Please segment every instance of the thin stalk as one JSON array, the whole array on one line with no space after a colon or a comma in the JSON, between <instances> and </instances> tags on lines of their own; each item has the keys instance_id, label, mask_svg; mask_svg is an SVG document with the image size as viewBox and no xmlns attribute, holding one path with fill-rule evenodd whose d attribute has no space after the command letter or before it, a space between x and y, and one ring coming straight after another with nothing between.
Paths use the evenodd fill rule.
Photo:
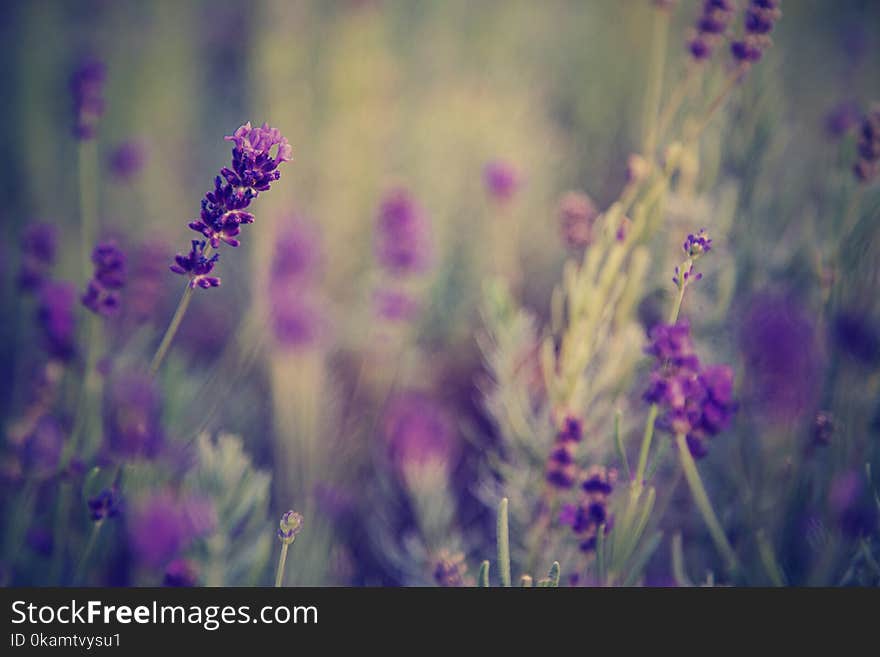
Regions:
<instances>
[{"instance_id":1,"label":"thin stalk","mask_svg":"<svg viewBox=\"0 0 880 657\"><path fill-rule=\"evenodd\" d=\"M764 567L774 586L781 587L785 586L785 576L774 554L772 546L763 530L759 530L756 537L760 558Z\"/></svg>"},{"instance_id":2,"label":"thin stalk","mask_svg":"<svg viewBox=\"0 0 880 657\"><path fill-rule=\"evenodd\" d=\"M73 579L73 586L79 585L92 552L95 546L102 527L104 523L104 519L94 522L88 541L76 569Z\"/></svg>"},{"instance_id":3,"label":"thin stalk","mask_svg":"<svg viewBox=\"0 0 880 657\"><path fill-rule=\"evenodd\" d=\"M687 445L685 434L677 434L676 439L682 468L696 505L702 516L716 547L723 558L728 571L732 573L738 570L738 560L735 553L726 536L709 499L693 458Z\"/></svg>"},{"instance_id":4,"label":"thin stalk","mask_svg":"<svg viewBox=\"0 0 880 657\"><path fill-rule=\"evenodd\" d=\"M683 102L687 97L694 80L698 79L697 72L701 70L700 65L690 62L684 77L680 81L673 89L670 95L669 99L658 120L657 134L663 134Z\"/></svg>"},{"instance_id":5,"label":"thin stalk","mask_svg":"<svg viewBox=\"0 0 880 657\"><path fill-rule=\"evenodd\" d=\"M288 543L282 543L281 551L276 572L275 583L274 587L278 588L282 586L282 583L289 545Z\"/></svg>"},{"instance_id":6,"label":"thin stalk","mask_svg":"<svg viewBox=\"0 0 880 657\"><path fill-rule=\"evenodd\" d=\"M657 9L654 13L651 42L651 71L648 82L648 89L645 105L645 124L643 151L648 158L653 159L653 155L656 145L658 130L658 117L664 74L670 16L668 11Z\"/></svg>"},{"instance_id":7,"label":"thin stalk","mask_svg":"<svg viewBox=\"0 0 880 657\"><path fill-rule=\"evenodd\" d=\"M155 375L158 371L162 363L179 328L183 318L190 303L194 288L188 282L176 309L151 362L149 371L151 375ZM204 250L207 252L209 247Z\"/></svg>"},{"instance_id":8,"label":"thin stalk","mask_svg":"<svg viewBox=\"0 0 880 657\"><path fill-rule=\"evenodd\" d=\"M499 570L502 586L507 587L511 587L511 571L509 541L508 506L508 498L504 497L501 501L498 508L497 527L497 550L498 554Z\"/></svg>"},{"instance_id":9,"label":"thin stalk","mask_svg":"<svg viewBox=\"0 0 880 657\"><path fill-rule=\"evenodd\" d=\"M748 63L742 63L728 76L723 87L711 102L701 120L693 130L689 136L689 141L696 140L707 126L715 114L722 106L730 93L747 70L749 66Z\"/></svg>"},{"instance_id":10,"label":"thin stalk","mask_svg":"<svg viewBox=\"0 0 880 657\"><path fill-rule=\"evenodd\" d=\"M659 411L659 406L655 403L650 406L643 435L635 477L633 483L637 490L640 492L642 488L651 444L655 426L655 422Z\"/></svg>"}]
</instances>

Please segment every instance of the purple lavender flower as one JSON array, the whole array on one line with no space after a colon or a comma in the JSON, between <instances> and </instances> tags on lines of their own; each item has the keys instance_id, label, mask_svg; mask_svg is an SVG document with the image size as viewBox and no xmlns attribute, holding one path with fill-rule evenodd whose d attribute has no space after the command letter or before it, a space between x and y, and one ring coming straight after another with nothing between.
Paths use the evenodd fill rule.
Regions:
<instances>
[{"instance_id":1,"label":"purple lavender flower","mask_svg":"<svg viewBox=\"0 0 880 657\"><path fill-rule=\"evenodd\" d=\"M78 139L85 140L94 138L96 133L96 124L105 111L105 102L103 96L106 72L103 62L95 59L87 59L73 73L70 80L70 90L73 98L74 120L74 134Z\"/></svg>"},{"instance_id":2,"label":"purple lavender flower","mask_svg":"<svg viewBox=\"0 0 880 657\"><path fill-rule=\"evenodd\" d=\"M750 300L741 315L743 319L739 332L740 349L744 359L744 390L749 391L749 403L768 418L779 423L788 423L799 420L815 409L820 393L820 376L824 362L812 313L800 304L791 293L761 293Z\"/></svg>"},{"instance_id":3,"label":"purple lavender flower","mask_svg":"<svg viewBox=\"0 0 880 657\"><path fill-rule=\"evenodd\" d=\"M833 335L835 343L840 350L856 361L870 368L876 367L880 362L880 326L868 316L859 312L847 310L838 313L833 322Z\"/></svg>"},{"instance_id":4,"label":"purple lavender flower","mask_svg":"<svg viewBox=\"0 0 880 657\"><path fill-rule=\"evenodd\" d=\"M167 491L162 491L145 498L134 508L128 530L135 553L142 565L152 569L162 568L189 546L193 540L211 533L216 525L216 513L210 501L194 498L177 498Z\"/></svg>"},{"instance_id":5,"label":"purple lavender flower","mask_svg":"<svg viewBox=\"0 0 880 657\"><path fill-rule=\"evenodd\" d=\"M121 507L121 502L118 491L115 487L103 489L96 495L87 500L87 506L90 517L94 522L102 521L106 519L115 517L119 515Z\"/></svg>"},{"instance_id":6,"label":"purple lavender flower","mask_svg":"<svg viewBox=\"0 0 880 657\"><path fill-rule=\"evenodd\" d=\"M420 304L415 298L403 291L390 288L384 288L376 291L373 296L374 306L378 316L392 322L405 322L413 320L418 314L420 310Z\"/></svg>"},{"instance_id":7,"label":"purple lavender flower","mask_svg":"<svg viewBox=\"0 0 880 657\"><path fill-rule=\"evenodd\" d=\"M313 225L294 215L282 220L276 233L273 257L270 272L270 285L291 286L303 286L313 283L321 272L323 259L320 239Z\"/></svg>"},{"instance_id":8,"label":"purple lavender flower","mask_svg":"<svg viewBox=\"0 0 880 657\"><path fill-rule=\"evenodd\" d=\"M864 118L859 132L858 149L858 159L854 167L854 172L858 180L863 183L868 183L874 179L880 170L880 104L873 106Z\"/></svg>"},{"instance_id":9,"label":"purple lavender flower","mask_svg":"<svg viewBox=\"0 0 880 657\"><path fill-rule=\"evenodd\" d=\"M573 251L582 250L591 244L593 240L593 227L599 215L599 211L589 196L581 192L567 192L560 202L559 211L561 233L564 243Z\"/></svg>"},{"instance_id":10,"label":"purple lavender flower","mask_svg":"<svg viewBox=\"0 0 880 657\"><path fill-rule=\"evenodd\" d=\"M557 489L569 489L573 487L577 476L578 468L574 458L575 445L582 440L583 428L581 420L573 416L566 416L557 432L555 442L547 461L545 475L546 482Z\"/></svg>"},{"instance_id":11,"label":"purple lavender flower","mask_svg":"<svg viewBox=\"0 0 880 657\"><path fill-rule=\"evenodd\" d=\"M826 115L824 122L826 133L833 139L839 139L847 135L858 125L861 119L861 113L857 104L851 101L843 101L834 106Z\"/></svg>"},{"instance_id":12,"label":"purple lavender flower","mask_svg":"<svg viewBox=\"0 0 880 657\"><path fill-rule=\"evenodd\" d=\"M166 568L162 586L169 587L194 587L198 585L198 571L195 565L186 559L178 558L171 561Z\"/></svg>"},{"instance_id":13,"label":"purple lavender flower","mask_svg":"<svg viewBox=\"0 0 880 657\"><path fill-rule=\"evenodd\" d=\"M501 161L493 161L486 164L483 170L483 178L488 194L495 200L501 202L507 202L512 198L521 185L521 179L519 173L508 163Z\"/></svg>"},{"instance_id":14,"label":"purple lavender flower","mask_svg":"<svg viewBox=\"0 0 880 657\"><path fill-rule=\"evenodd\" d=\"M854 538L869 536L875 532L880 521L880 514L865 481L865 473L860 469L851 469L838 474L832 479L828 497L828 505L831 512L844 534L849 537Z\"/></svg>"},{"instance_id":15,"label":"purple lavender flower","mask_svg":"<svg viewBox=\"0 0 880 657\"><path fill-rule=\"evenodd\" d=\"M608 506L617 478L617 471L600 466L591 466L587 471L581 487L581 495L577 505L565 504L560 512L559 520L561 524L570 526L579 542L580 551L591 552L595 550L599 528L604 524L606 533L613 522Z\"/></svg>"},{"instance_id":16,"label":"purple lavender flower","mask_svg":"<svg viewBox=\"0 0 880 657\"><path fill-rule=\"evenodd\" d=\"M234 142L232 154L232 167L223 167L214 182L214 189L206 194L202 201L199 219L190 222L188 227L204 236L211 248L218 248L221 242L236 248L240 243L238 238L242 225L254 223L254 215L246 210L259 194L270 189L271 183L280 178L279 165L292 159L292 147L278 130L264 123L262 127L256 128L249 122L224 139ZM208 257L206 242L193 241L191 253L187 256L179 255L175 257L176 264L170 267L173 272L191 277L190 286L206 288L219 286L220 278L208 276L217 260L217 256Z\"/></svg>"},{"instance_id":17,"label":"purple lavender flower","mask_svg":"<svg viewBox=\"0 0 880 657\"><path fill-rule=\"evenodd\" d=\"M413 468L436 464L446 467L450 466L456 450L454 429L450 418L445 409L433 399L420 392L408 391L398 394L390 403L383 417L383 431L392 461L403 472Z\"/></svg>"},{"instance_id":18,"label":"purple lavender flower","mask_svg":"<svg viewBox=\"0 0 880 657\"><path fill-rule=\"evenodd\" d=\"M682 247L686 255L691 258L695 259L711 250L712 240L706 233L705 229L701 229L698 233L688 235Z\"/></svg>"},{"instance_id":19,"label":"purple lavender flower","mask_svg":"<svg viewBox=\"0 0 880 657\"><path fill-rule=\"evenodd\" d=\"M658 325L651 332L651 343L645 350L657 359L643 398L661 409L656 424L658 429L674 434L685 434L693 458L702 458L708 452L708 440L728 426L736 407L733 397L733 370L726 366L714 366L702 368L694 351L688 323L682 321L675 325Z\"/></svg>"},{"instance_id":20,"label":"purple lavender flower","mask_svg":"<svg viewBox=\"0 0 880 657\"><path fill-rule=\"evenodd\" d=\"M161 449L164 437L161 422L163 402L160 390L153 378L140 372L130 371L115 376L105 388L104 415L104 432L109 452L116 456L125 458L140 457L154 458Z\"/></svg>"},{"instance_id":21,"label":"purple lavender flower","mask_svg":"<svg viewBox=\"0 0 880 657\"><path fill-rule=\"evenodd\" d=\"M55 262L57 247L57 231L54 226L46 223L33 223L26 227L21 239L22 257L21 269L18 276L18 284L21 290L36 290L44 281Z\"/></svg>"},{"instance_id":22,"label":"purple lavender flower","mask_svg":"<svg viewBox=\"0 0 880 657\"><path fill-rule=\"evenodd\" d=\"M23 449L23 463L28 475L40 478L54 474L59 464L65 440L65 433L57 419L50 415L43 415L35 424L29 436L26 437Z\"/></svg>"},{"instance_id":23,"label":"purple lavender flower","mask_svg":"<svg viewBox=\"0 0 880 657\"><path fill-rule=\"evenodd\" d=\"M277 289L272 297L271 324L275 338L280 346L296 349L303 349L318 344L323 334L324 323L320 305L312 295L307 296L293 293L283 294Z\"/></svg>"},{"instance_id":24,"label":"purple lavender flower","mask_svg":"<svg viewBox=\"0 0 880 657\"><path fill-rule=\"evenodd\" d=\"M126 281L126 260L125 255L114 242L106 242L96 246L92 255L92 260L95 266L93 277L89 282L85 293L81 298L82 303L90 310L97 314L108 316L116 313L119 308L119 297L118 290L124 286Z\"/></svg>"},{"instance_id":25,"label":"purple lavender flower","mask_svg":"<svg viewBox=\"0 0 880 657\"><path fill-rule=\"evenodd\" d=\"M704 0L701 12L696 21L693 35L688 44L689 51L695 60L705 60L711 56L715 47L726 33L733 14L736 8L733 0Z\"/></svg>"},{"instance_id":26,"label":"purple lavender flower","mask_svg":"<svg viewBox=\"0 0 880 657\"><path fill-rule=\"evenodd\" d=\"M386 194L382 201L378 216L375 249L378 260L388 273L395 276L404 276L422 272L429 266L431 258L430 227L427 217L409 193L402 189L394 189Z\"/></svg>"},{"instance_id":27,"label":"purple lavender flower","mask_svg":"<svg viewBox=\"0 0 880 657\"><path fill-rule=\"evenodd\" d=\"M289 510L282 515L277 532L277 536L282 543L289 545L293 543L296 537L302 530L304 518L301 514L293 510Z\"/></svg>"},{"instance_id":28,"label":"purple lavender flower","mask_svg":"<svg viewBox=\"0 0 880 657\"><path fill-rule=\"evenodd\" d=\"M110 155L109 164L111 172L115 179L124 182L131 182L143 169L147 160L147 146L142 140L129 140L118 145Z\"/></svg>"},{"instance_id":29,"label":"purple lavender flower","mask_svg":"<svg viewBox=\"0 0 880 657\"><path fill-rule=\"evenodd\" d=\"M202 203L200 218L190 223L189 227L205 236L213 248L218 248L221 241L233 247L239 246L240 225L253 223L254 215L245 210L259 193L270 189L271 183L280 178L279 165L292 159L292 147L279 131L265 123L259 128L253 128L249 122L224 139L234 142L232 167L224 167L216 178L214 190L208 193Z\"/></svg>"},{"instance_id":30,"label":"purple lavender flower","mask_svg":"<svg viewBox=\"0 0 880 657\"><path fill-rule=\"evenodd\" d=\"M177 254L175 258L175 264L169 267L173 273L190 275L190 288L200 287L204 289L220 286L221 282L220 278L210 275L219 259L219 254L215 254L209 258L205 255L206 241L192 240L191 245L191 250L187 255Z\"/></svg>"},{"instance_id":31,"label":"purple lavender flower","mask_svg":"<svg viewBox=\"0 0 880 657\"><path fill-rule=\"evenodd\" d=\"M47 282L40 288L39 303L37 317L43 331L46 349L51 357L66 361L72 359L75 352L75 318L74 311L77 295L75 286L71 282L56 281Z\"/></svg>"},{"instance_id":32,"label":"purple lavender flower","mask_svg":"<svg viewBox=\"0 0 880 657\"><path fill-rule=\"evenodd\" d=\"M765 49L769 47L772 43L768 35L773 29L777 20L781 17L780 0L752 0L746 10L744 16L745 33L743 37L731 43L731 51L735 59L744 63L754 62L760 60Z\"/></svg>"}]
</instances>

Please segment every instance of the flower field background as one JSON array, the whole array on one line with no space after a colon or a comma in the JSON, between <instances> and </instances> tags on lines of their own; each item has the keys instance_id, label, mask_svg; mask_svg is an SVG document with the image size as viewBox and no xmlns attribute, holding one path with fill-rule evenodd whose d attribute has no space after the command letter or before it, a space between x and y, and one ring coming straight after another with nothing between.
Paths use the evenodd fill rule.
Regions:
<instances>
[{"instance_id":1,"label":"flower field background","mask_svg":"<svg viewBox=\"0 0 880 657\"><path fill-rule=\"evenodd\" d=\"M176 1L6 1L0 26L7 62L0 70L3 164L0 257L0 529L0 580L4 585L633 586L877 586L880 582L880 50L880 4L855 0L597 0L588 2Z\"/></svg>"}]
</instances>

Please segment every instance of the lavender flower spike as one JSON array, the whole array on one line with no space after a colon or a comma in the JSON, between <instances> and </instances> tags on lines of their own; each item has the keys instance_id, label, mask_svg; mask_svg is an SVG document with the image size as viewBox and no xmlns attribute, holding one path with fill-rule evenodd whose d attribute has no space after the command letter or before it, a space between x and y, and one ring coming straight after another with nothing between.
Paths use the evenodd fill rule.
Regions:
<instances>
[{"instance_id":1,"label":"lavender flower spike","mask_svg":"<svg viewBox=\"0 0 880 657\"><path fill-rule=\"evenodd\" d=\"M119 308L119 297L118 290L124 286L126 281L126 259L125 255L114 242L106 242L96 246L92 255L92 261L96 267L93 277L89 282L85 293L81 298L83 305L96 314L108 316L114 314Z\"/></svg>"},{"instance_id":2,"label":"lavender flower spike","mask_svg":"<svg viewBox=\"0 0 880 657\"><path fill-rule=\"evenodd\" d=\"M279 524L279 528L277 535L280 541L285 545L289 545L293 543L297 534L301 532L303 521L303 517L300 513L290 510L283 514Z\"/></svg>"}]
</instances>

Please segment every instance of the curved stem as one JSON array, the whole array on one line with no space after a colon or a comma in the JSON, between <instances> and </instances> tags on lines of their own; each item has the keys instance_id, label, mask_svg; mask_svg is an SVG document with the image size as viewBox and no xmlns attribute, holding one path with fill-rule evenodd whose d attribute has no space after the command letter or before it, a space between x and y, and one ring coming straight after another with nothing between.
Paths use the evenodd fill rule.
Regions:
<instances>
[{"instance_id":1,"label":"curved stem","mask_svg":"<svg viewBox=\"0 0 880 657\"><path fill-rule=\"evenodd\" d=\"M158 371L179 328L190 302L194 288L188 282L173 316L167 328L152 360L149 371L151 375L155 375Z\"/></svg>"},{"instance_id":2,"label":"curved stem","mask_svg":"<svg viewBox=\"0 0 880 657\"><path fill-rule=\"evenodd\" d=\"M728 571L732 573L738 570L738 561L735 553L726 536L709 499L693 458L687 445L685 435L679 433L676 438L682 468L695 502L705 522L716 547L724 559Z\"/></svg>"}]
</instances>

